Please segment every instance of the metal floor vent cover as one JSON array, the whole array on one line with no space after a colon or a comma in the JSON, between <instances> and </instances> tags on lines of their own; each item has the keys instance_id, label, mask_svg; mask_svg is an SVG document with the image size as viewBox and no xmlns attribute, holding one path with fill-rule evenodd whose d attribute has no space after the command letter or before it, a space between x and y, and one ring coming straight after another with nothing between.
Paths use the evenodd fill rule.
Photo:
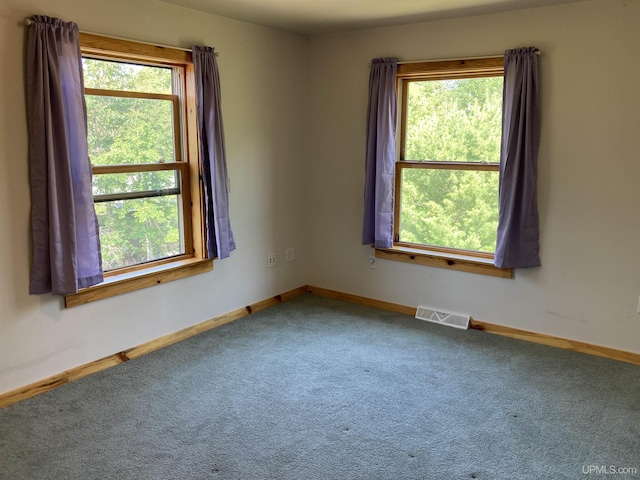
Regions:
<instances>
[{"instance_id":1,"label":"metal floor vent cover","mask_svg":"<svg viewBox=\"0 0 640 480\"><path fill-rule=\"evenodd\" d=\"M463 314L438 310L425 306L418 306L415 318L422 320L427 321L465 330L469 328L470 315Z\"/></svg>"}]
</instances>

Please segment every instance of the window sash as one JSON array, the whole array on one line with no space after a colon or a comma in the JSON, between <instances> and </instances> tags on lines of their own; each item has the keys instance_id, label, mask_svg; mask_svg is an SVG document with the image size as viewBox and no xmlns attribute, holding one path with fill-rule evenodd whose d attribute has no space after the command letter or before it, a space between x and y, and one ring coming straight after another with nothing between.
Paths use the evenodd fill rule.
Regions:
<instances>
[{"instance_id":1,"label":"window sash","mask_svg":"<svg viewBox=\"0 0 640 480\"><path fill-rule=\"evenodd\" d=\"M103 89L85 88L85 95L105 97L125 98L172 101L172 110L174 157L174 161L178 162L182 161L183 150L182 145L182 129L180 103L180 95L161 94L140 92Z\"/></svg>"},{"instance_id":2,"label":"window sash","mask_svg":"<svg viewBox=\"0 0 640 480\"><path fill-rule=\"evenodd\" d=\"M182 200L182 223L181 228L184 241L185 254L174 257L169 257L154 261L142 263L105 272L105 275L112 275L147 267L150 264L161 264L178 259L189 258L193 257L194 247L191 210L192 202L190 183L190 167L189 162L178 162L143 164L134 164L99 166L92 167L92 174L97 175L120 173L130 173L164 171L171 170L180 172L180 179L179 188L173 189L168 189L164 195L180 195ZM158 196L154 194L134 196L129 193L107 195L113 198L105 198L97 201L109 201ZM104 195L99 197L108 197ZM96 202L96 196L93 201Z\"/></svg>"},{"instance_id":3,"label":"window sash","mask_svg":"<svg viewBox=\"0 0 640 480\"><path fill-rule=\"evenodd\" d=\"M394 246L422 249L442 253L461 254L480 258L493 259L492 253L459 249L434 245L417 244L400 241L400 227L402 170L406 168L487 171L499 171L499 163L479 162L423 161L405 160L408 89L408 82L419 81L479 78L500 76L504 75L504 56L478 59L407 63L398 65L397 78L397 87L401 108L399 119L400 134L398 140L398 160L396 164L395 185L394 220Z\"/></svg>"},{"instance_id":4,"label":"window sash","mask_svg":"<svg viewBox=\"0 0 640 480\"><path fill-rule=\"evenodd\" d=\"M143 63L148 66L165 67L169 66L174 69L173 90L179 94L164 94L106 89L85 88L85 95L125 98L134 98L167 101L172 101L174 156L174 161L159 163L92 166L93 175L146 172L173 170L180 172L179 187L160 191L142 191L94 196L94 203L160 196L177 195L181 202L180 232L184 243L184 254L159 259L107 271L104 277L131 272L147 268L151 265L160 265L194 257L196 253L194 239L202 234L193 231L194 219L202 217L192 212L192 182L198 175L188 161L183 161L183 135L188 146L192 149L190 142L197 139L186 139L189 134L188 122L196 119L188 119L188 110L186 103L192 101L186 86L187 78L192 68L189 57L189 63L171 61L166 63L152 59L140 59L132 55L111 55L101 52L96 55L91 48L82 48L84 57L110 60L128 63ZM118 45L120 41L116 39L114 44ZM199 181L195 187L199 189ZM198 245L200 251L201 240ZM187 151L187 155L193 154ZM203 256L203 252L197 257Z\"/></svg>"},{"instance_id":5,"label":"window sash","mask_svg":"<svg viewBox=\"0 0 640 480\"><path fill-rule=\"evenodd\" d=\"M446 170L481 171L499 171L499 164L470 162L445 162L431 161L427 162L413 161L396 161L395 182L394 227L394 246L413 248L445 253L471 256L480 258L493 259L494 255L493 253L471 250L460 249L438 245L415 243L400 241L400 223L402 196L402 174L403 169L423 169Z\"/></svg>"}]
</instances>

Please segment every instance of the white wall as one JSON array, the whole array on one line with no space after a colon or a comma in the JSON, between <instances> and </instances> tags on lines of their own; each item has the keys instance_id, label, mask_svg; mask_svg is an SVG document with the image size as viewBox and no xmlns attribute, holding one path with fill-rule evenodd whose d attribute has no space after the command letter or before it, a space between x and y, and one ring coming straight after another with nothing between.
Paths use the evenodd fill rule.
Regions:
<instances>
[{"instance_id":1,"label":"white wall","mask_svg":"<svg viewBox=\"0 0 640 480\"><path fill-rule=\"evenodd\" d=\"M306 283L304 215L304 173L302 161L305 144L303 119L305 115L307 38L209 15L149 0L3 0L0 9L0 228L0 394L216 316ZM58 296L28 296L28 275L30 266L29 223L30 203L27 158L27 135L23 76L24 30L15 24L31 13L54 16L78 23L82 30L183 47L196 43L216 46L220 70L229 172L231 180L230 215L238 249L228 259L214 262L213 272L66 310ZM281 262L277 268L266 269L266 256L276 251ZM297 248L297 261L285 264L283 256L287 247Z\"/></svg>"},{"instance_id":2,"label":"white wall","mask_svg":"<svg viewBox=\"0 0 640 480\"><path fill-rule=\"evenodd\" d=\"M309 191L312 216L309 223L310 247L314 257L309 269L309 284L413 306L420 303L469 313L479 320L640 353L640 316L636 312L640 290L640 114L639 82L640 74L640 1L597 0L589 2L395 27L312 37L310 41ZM374 271L366 263L371 248L360 246L363 200L366 101L370 58L395 55L402 61L452 58L498 54L509 48L532 45L540 48L542 135L539 157L539 191L542 268L517 270L515 280L510 280L381 260Z\"/></svg>"}]
</instances>

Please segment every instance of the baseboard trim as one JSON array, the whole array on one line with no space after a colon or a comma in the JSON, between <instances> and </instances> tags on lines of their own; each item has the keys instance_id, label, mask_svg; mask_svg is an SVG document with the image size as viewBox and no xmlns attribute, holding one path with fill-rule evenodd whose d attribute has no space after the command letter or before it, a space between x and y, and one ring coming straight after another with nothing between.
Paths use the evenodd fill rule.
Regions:
<instances>
[{"instance_id":1,"label":"baseboard trim","mask_svg":"<svg viewBox=\"0 0 640 480\"><path fill-rule=\"evenodd\" d=\"M640 354L587 343L518 329L498 325L472 319L470 322L470 328L490 333L531 342L597 356L633 364L640 365Z\"/></svg>"},{"instance_id":2,"label":"baseboard trim","mask_svg":"<svg viewBox=\"0 0 640 480\"><path fill-rule=\"evenodd\" d=\"M379 300L323 288L308 285L306 290L310 293L315 294L323 297L335 299L366 306L374 307L380 309L408 315L414 316L417 308Z\"/></svg>"},{"instance_id":3,"label":"baseboard trim","mask_svg":"<svg viewBox=\"0 0 640 480\"><path fill-rule=\"evenodd\" d=\"M586 343L508 327L472 319L470 323L470 328L490 333L531 342L597 356L633 364L640 365L640 354ZM325 297L373 307L414 316L416 311L416 307L412 307L327 289L313 286L307 286L308 292Z\"/></svg>"},{"instance_id":4,"label":"baseboard trim","mask_svg":"<svg viewBox=\"0 0 640 480\"><path fill-rule=\"evenodd\" d=\"M417 308L314 286L307 285L229 312L222 315L109 356L68 370L39 381L2 394L0 394L0 409L51 390L55 388L178 342L297 297L307 293L412 316L414 316ZM472 319L470 323L470 328L490 333L531 342L597 356L633 364L640 365L640 354L586 343L498 325Z\"/></svg>"},{"instance_id":5,"label":"baseboard trim","mask_svg":"<svg viewBox=\"0 0 640 480\"><path fill-rule=\"evenodd\" d=\"M305 294L308 292L307 286L303 286L275 296L235 310L178 331L147 342L129 349L109 356L71 369L42 380L8 392L0 394L0 409L79 379L178 342L233 321Z\"/></svg>"}]
</instances>

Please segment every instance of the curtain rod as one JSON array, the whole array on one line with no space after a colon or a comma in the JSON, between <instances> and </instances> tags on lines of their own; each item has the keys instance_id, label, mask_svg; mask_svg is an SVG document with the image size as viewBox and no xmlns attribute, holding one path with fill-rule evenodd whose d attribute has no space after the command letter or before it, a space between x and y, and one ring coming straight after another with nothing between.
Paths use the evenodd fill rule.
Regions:
<instances>
[{"instance_id":1,"label":"curtain rod","mask_svg":"<svg viewBox=\"0 0 640 480\"><path fill-rule=\"evenodd\" d=\"M143 44L159 47L173 49L192 53L192 49L160 44L149 42L120 37L98 33L81 30L80 29L80 33L82 33L104 37L119 40L130 41ZM18 26L30 26L33 22L30 17L25 17L22 22L18 22ZM219 55L218 51L214 52L215 56Z\"/></svg>"},{"instance_id":2,"label":"curtain rod","mask_svg":"<svg viewBox=\"0 0 640 480\"><path fill-rule=\"evenodd\" d=\"M440 59L421 60L407 61L401 61L397 62L397 65L417 63L422 63L437 62L448 61L471 60L478 60L483 59L500 57L504 57L504 52L503 54L489 55L485 56L467 57L450 58ZM536 49L536 55L541 56L541 51ZM370 62L367 66L371 66Z\"/></svg>"},{"instance_id":3,"label":"curtain rod","mask_svg":"<svg viewBox=\"0 0 640 480\"><path fill-rule=\"evenodd\" d=\"M423 63L443 61L447 61L470 60L478 60L483 59L500 57L504 57L504 53L501 54L491 55L471 57L447 58L443 59L417 60L419 61L405 61L397 62L398 65L402 64L419 63ZM536 50L536 55L541 55L540 50Z\"/></svg>"}]
</instances>

